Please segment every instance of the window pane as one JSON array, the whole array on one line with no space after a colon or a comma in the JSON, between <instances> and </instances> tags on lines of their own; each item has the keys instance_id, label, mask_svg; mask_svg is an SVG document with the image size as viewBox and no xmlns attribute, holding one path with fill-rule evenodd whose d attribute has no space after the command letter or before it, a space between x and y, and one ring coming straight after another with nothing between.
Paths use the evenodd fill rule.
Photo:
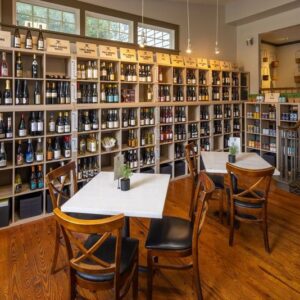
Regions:
<instances>
[{"instance_id":1,"label":"window pane","mask_svg":"<svg viewBox=\"0 0 300 300\"><path fill-rule=\"evenodd\" d=\"M75 29L75 24L69 23L64 23L64 25L62 27L62 31L67 33L71 33L75 32L76 28Z\"/></svg>"},{"instance_id":2,"label":"window pane","mask_svg":"<svg viewBox=\"0 0 300 300\"><path fill-rule=\"evenodd\" d=\"M47 13L48 9L44 7L36 6L34 6L33 9L33 15L39 17L46 19L47 19Z\"/></svg>"},{"instance_id":3,"label":"window pane","mask_svg":"<svg viewBox=\"0 0 300 300\"><path fill-rule=\"evenodd\" d=\"M49 20L49 25L48 23L49 27L48 26L49 30L61 32L62 30L62 22L57 21Z\"/></svg>"},{"instance_id":4,"label":"window pane","mask_svg":"<svg viewBox=\"0 0 300 300\"><path fill-rule=\"evenodd\" d=\"M49 9L49 19L60 21L62 20L62 12L57 10L51 9Z\"/></svg>"},{"instance_id":5,"label":"window pane","mask_svg":"<svg viewBox=\"0 0 300 300\"><path fill-rule=\"evenodd\" d=\"M32 21L31 17L27 16L28 15L18 14L17 17L17 24L19 24L21 26L27 26L27 22L30 21L30 22Z\"/></svg>"},{"instance_id":6,"label":"window pane","mask_svg":"<svg viewBox=\"0 0 300 300\"><path fill-rule=\"evenodd\" d=\"M17 2L16 9L17 13L20 14L18 13L30 15L32 14L32 5L19 2Z\"/></svg>"},{"instance_id":7,"label":"window pane","mask_svg":"<svg viewBox=\"0 0 300 300\"><path fill-rule=\"evenodd\" d=\"M63 12L63 21L69 23L75 23L75 15L71 13L65 12Z\"/></svg>"}]
</instances>

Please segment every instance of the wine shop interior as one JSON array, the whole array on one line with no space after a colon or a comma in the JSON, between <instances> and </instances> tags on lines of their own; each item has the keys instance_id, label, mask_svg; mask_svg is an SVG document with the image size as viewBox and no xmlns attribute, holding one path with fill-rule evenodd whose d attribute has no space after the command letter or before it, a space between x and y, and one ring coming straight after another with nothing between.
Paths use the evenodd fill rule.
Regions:
<instances>
[{"instance_id":1,"label":"wine shop interior","mask_svg":"<svg viewBox=\"0 0 300 300\"><path fill-rule=\"evenodd\" d=\"M300 18L300 2L296 0L63 0L0 0L0 300L50 299L55 300L82 299L220 299L229 300L300 299Z\"/></svg>"}]
</instances>

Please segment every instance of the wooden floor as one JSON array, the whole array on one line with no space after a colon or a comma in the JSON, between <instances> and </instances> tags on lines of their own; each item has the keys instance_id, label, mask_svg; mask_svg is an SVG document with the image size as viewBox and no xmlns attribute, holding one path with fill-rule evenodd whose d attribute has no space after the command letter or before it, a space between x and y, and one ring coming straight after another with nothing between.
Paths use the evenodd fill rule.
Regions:
<instances>
[{"instance_id":1,"label":"wooden floor","mask_svg":"<svg viewBox=\"0 0 300 300\"><path fill-rule=\"evenodd\" d=\"M269 230L272 253L267 255L264 250L262 233L258 227L242 224L235 237L234 247L230 248L228 244L228 229L226 225L221 225L213 215L213 211L217 208L217 201L212 201L210 205L210 212L206 221L201 239L201 254L200 265L204 299L296 299L300 299L300 197L286 193L273 186L270 194L269 217ZM19 299L23 300L52 299L63 300L68 298L68 278L67 271L63 270L55 275L49 275L50 264L53 253L54 229L54 223L53 216L40 221L0 231L0 299ZM162 271L157 274L154 281L154 292L153 299L195 299L191 271ZM186 216L187 197L189 193L188 181L184 179L179 181L171 182L164 214ZM145 265L145 252L143 245L147 232L148 220L133 219L131 231L132 235L140 239L141 263ZM139 285L139 299L145 299L145 275L141 273ZM59 265L64 266L65 254L63 249L60 253ZM99 295L99 299L112 299L112 294Z\"/></svg>"}]
</instances>

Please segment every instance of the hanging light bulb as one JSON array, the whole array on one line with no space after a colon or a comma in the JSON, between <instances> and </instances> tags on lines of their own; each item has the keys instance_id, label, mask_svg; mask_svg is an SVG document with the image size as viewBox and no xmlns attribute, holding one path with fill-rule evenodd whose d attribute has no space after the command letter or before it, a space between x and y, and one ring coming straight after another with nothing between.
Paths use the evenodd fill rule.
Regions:
<instances>
[{"instance_id":1,"label":"hanging light bulb","mask_svg":"<svg viewBox=\"0 0 300 300\"><path fill-rule=\"evenodd\" d=\"M218 55L220 54L220 49L218 44L219 34L219 0L217 0L216 11L216 35L215 50L215 54Z\"/></svg>"},{"instance_id":2,"label":"hanging light bulb","mask_svg":"<svg viewBox=\"0 0 300 300\"><path fill-rule=\"evenodd\" d=\"M144 0L142 0L142 32L139 44L140 47L143 48L145 47L147 42L146 37L146 35L144 27Z\"/></svg>"},{"instance_id":3,"label":"hanging light bulb","mask_svg":"<svg viewBox=\"0 0 300 300\"><path fill-rule=\"evenodd\" d=\"M189 6L189 0L187 0L187 26L188 32L187 47L186 52L187 54L191 54L192 52L191 44L190 35L190 21Z\"/></svg>"}]
</instances>

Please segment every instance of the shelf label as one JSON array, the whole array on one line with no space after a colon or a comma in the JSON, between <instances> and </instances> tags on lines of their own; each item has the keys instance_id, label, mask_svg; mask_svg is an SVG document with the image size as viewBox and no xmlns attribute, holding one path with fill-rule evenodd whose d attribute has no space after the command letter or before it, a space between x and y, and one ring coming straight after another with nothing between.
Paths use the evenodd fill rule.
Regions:
<instances>
[{"instance_id":1,"label":"shelf label","mask_svg":"<svg viewBox=\"0 0 300 300\"><path fill-rule=\"evenodd\" d=\"M153 63L154 61L153 56L153 52L150 51L138 50L138 59L139 63Z\"/></svg>"},{"instance_id":2,"label":"shelf label","mask_svg":"<svg viewBox=\"0 0 300 300\"><path fill-rule=\"evenodd\" d=\"M118 54L117 47L113 47L100 45L99 48L99 53L100 59L117 60L118 60Z\"/></svg>"},{"instance_id":3,"label":"shelf label","mask_svg":"<svg viewBox=\"0 0 300 300\"><path fill-rule=\"evenodd\" d=\"M220 63L220 61L218 60L211 60L209 61L210 67L210 69L218 71L221 70Z\"/></svg>"},{"instance_id":4,"label":"shelf label","mask_svg":"<svg viewBox=\"0 0 300 300\"><path fill-rule=\"evenodd\" d=\"M88 43L76 42L76 52L78 56L89 57L93 58L97 58L97 48L96 44Z\"/></svg>"},{"instance_id":5,"label":"shelf label","mask_svg":"<svg viewBox=\"0 0 300 300\"><path fill-rule=\"evenodd\" d=\"M184 62L186 67L189 68L196 68L197 66L197 60L195 58L189 57L184 57Z\"/></svg>"},{"instance_id":6,"label":"shelf label","mask_svg":"<svg viewBox=\"0 0 300 300\"><path fill-rule=\"evenodd\" d=\"M76 83L71 83L71 102L73 103L77 103L77 88Z\"/></svg>"},{"instance_id":7,"label":"shelf label","mask_svg":"<svg viewBox=\"0 0 300 300\"><path fill-rule=\"evenodd\" d=\"M4 47L7 48L11 47L11 33L6 31L0 31L0 47Z\"/></svg>"},{"instance_id":8,"label":"shelf label","mask_svg":"<svg viewBox=\"0 0 300 300\"><path fill-rule=\"evenodd\" d=\"M73 132L77 132L78 128L77 125L78 127L78 111L72 111L72 130Z\"/></svg>"},{"instance_id":9,"label":"shelf label","mask_svg":"<svg viewBox=\"0 0 300 300\"><path fill-rule=\"evenodd\" d=\"M198 68L205 70L208 70L209 68L208 64L208 60L205 58L198 58L197 61Z\"/></svg>"},{"instance_id":10,"label":"shelf label","mask_svg":"<svg viewBox=\"0 0 300 300\"><path fill-rule=\"evenodd\" d=\"M238 72L239 71L239 67L237 63L231 63L231 68L233 71L237 71Z\"/></svg>"},{"instance_id":11,"label":"shelf label","mask_svg":"<svg viewBox=\"0 0 300 300\"><path fill-rule=\"evenodd\" d=\"M76 59L71 59L71 78L72 80L76 80L77 78L77 63Z\"/></svg>"},{"instance_id":12,"label":"shelf label","mask_svg":"<svg viewBox=\"0 0 300 300\"><path fill-rule=\"evenodd\" d=\"M184 60L182 56L176 55L171 55L172 66L179 67L184 67Z\"/></svg>"},{"instance_id":13,"label":"shelf label","mask_svg":"<svg viewBox=\"0 0 300 300\"><path fill-rule=\"evenodd\" d=\"M75 153L77 152L77 149L78 141L76 137L73 137L72 140L72 152Z\"/></svg>"},{"instance_id":14,"label":"shelf label","mask_svg":"<svg viewBox=\"0 0 300 300\"><path fill-rule=\"evenodd\" d=\"M137 61L136 54L136 50L134 49L124 48L120 48L120 59L123 61L131 62L135 62Z\"/></svg>"},{"instance_id":15,"label":"shelf label","mask_svg":"<svg viewBox=\"0 0 300 300\"><path fill-rule=\"evenodd\" d=\"M66 40L55 39L51 38L47 38L46 41L47 47L47 51L48 53L63 54L70 54L70 42Z\"/></svg>"},{"instance_id":16,"label":"shelf label","mask_svg":"<svg viewBox=\"0 0 300 300\"><path fill-rule=\"evenodd\" d=\"M168 65L168 67L171 63L170 59L170 55L165 53L156 53L156 61L158 65Z\"/></svg>"},{"instance_id":17,"label":"shelf label","mask_svg":"<svg viewBox=\"0 0 300 300\"><path fill-rule=\"evenodd\" d=\"M230 71L231 69L231 63L227 61L220 61L220 67L222 71Z\"/></svg>"}]
</instances>

